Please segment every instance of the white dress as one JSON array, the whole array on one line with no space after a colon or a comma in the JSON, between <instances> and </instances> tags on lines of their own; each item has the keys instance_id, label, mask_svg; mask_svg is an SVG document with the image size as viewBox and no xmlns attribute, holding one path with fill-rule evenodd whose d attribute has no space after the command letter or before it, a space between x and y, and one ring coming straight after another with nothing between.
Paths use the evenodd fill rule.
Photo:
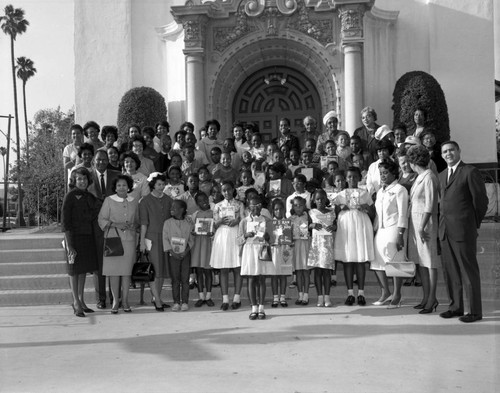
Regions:
<instances>
[{"instance_id":1,"label":"white dress","mask_svg":"<svg viewBox=\"0 0 500 393\"><path fill-rule=\"evenodd\" d=\"M213 242L210 260L210 264L212 268L220 269L223 268L235 268L241 266L241 258L239 254L239 247L237 241L238 229L238 225L231 227L227 225L220 225L216 231ZM224 200L216 204L214 208L214 220L217 222L226 215L233 214L238 223L244 215L244 208L242 203L234 199L230 200L232 201Z\"/></svg>"},{"instance_id":2,"label":"white dress","mask_svg":"<svg viewBox=\"0 0 500 393\"><path fill-rule=\"evenodd\" d=\"M334 234L326 231L313 229L312 234L311 244L308 255L307 266L311 268L321 268L335 270L334 243ZM309 213L312 223L320 223L327 226L333 224L335 217L335 211L330 211L325 214L321 213L318 209L312 209Z\"/></svg>"},{"instance_id":3,"label":"white dress","mask_svg":"<svg viewBox=\"0 0 500 393\"><path fill-rule=\"evenodd\" d=\"M248 231L248 227L253 223L260 223L252 225L264 225L266 229L265 230L268 234L270 231L270 220L262 215L255 217L249 215L240 222L238 233L238 243L241 248L241 275L244 276L271 275L275 275L275 267L272 261L263 261L259 260L259 254L262 248L266 243L258 237L250 237L245 239L245 235Z\"/></svg>"},{"instance_id":4,"label":"white dress","mask_svg":"<svg viewBox=\"0 0 500 393\"><path fill-rule=\"evenodd\" d=\"M347 205L350 210L343 210L338 214L337 223L337 234L336 234L334 251L336 259L345 262L352 262L363 263L374 259L373 227L368 214L358 209L361 204L373 205L372 199L366 190L356 188L354 189L346 189L342 191L335 197L334 202L337 205Z\"/></svg>"}]
</instances>

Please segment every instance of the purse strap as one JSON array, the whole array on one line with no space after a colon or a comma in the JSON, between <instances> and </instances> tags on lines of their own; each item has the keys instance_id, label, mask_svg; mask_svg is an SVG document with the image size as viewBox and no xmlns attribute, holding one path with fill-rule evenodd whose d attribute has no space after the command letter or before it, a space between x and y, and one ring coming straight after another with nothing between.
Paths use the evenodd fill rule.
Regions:
<instances>
[{"instance_id":1,"label":"purse strap","mask_svg":"<svg viewBox=\"0 0 500 393\"><path fill-rule=\"evenodd\" d=\"M108 238L109 232L111 228L111 223L108 227L105 238ZM116 227L114 227L115 231L116 231L117 237L120 237L119 233Z\"/></svg>"}]
</instances>

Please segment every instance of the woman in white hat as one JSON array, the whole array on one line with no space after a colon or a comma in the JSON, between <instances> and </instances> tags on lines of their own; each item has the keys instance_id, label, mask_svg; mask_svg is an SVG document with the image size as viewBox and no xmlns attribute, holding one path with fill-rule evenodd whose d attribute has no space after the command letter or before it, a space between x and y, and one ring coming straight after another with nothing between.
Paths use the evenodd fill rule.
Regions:
<instances>
[{"instance_id":1,"label":"woman in white hat","mask_svg":"<svg viewBox=\"0 0 500 393\"><path fill-rule=\"evenodd\" d=\"M327 113L323 118L323 123L325 127L325 131L318 137L316 148L316 153L322 155L326 154L324 149L326 141L330 140L334 141L339 133L343 130L337 130L338 124L338 120L337 113L332 110Z\"/></svg>"}]
</instances>

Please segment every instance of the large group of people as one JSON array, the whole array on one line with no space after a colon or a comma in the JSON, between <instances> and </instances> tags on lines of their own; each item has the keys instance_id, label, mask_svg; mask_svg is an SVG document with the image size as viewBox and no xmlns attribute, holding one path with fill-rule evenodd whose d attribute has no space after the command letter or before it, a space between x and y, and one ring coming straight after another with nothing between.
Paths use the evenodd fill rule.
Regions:
<instances>
[{"instance_id":1,"label":"large group of people","mask_svg":"<svg viewBox=\"0 0 500 393\"><path fill-rule=\"evenodd\" d=\"M287 307L287 289L296 288L296 306L308 306L310 286L315 287L317 307L332 307L331 288L337 284L337 267L342 263L346 289L345 305L367 305L364 289L367 268L373 271L380 287L380 296L372 305L396 309L402 305L403 278L386 272L389 265L413 261L422 287L422 301L413 307L421 314L429 314L437 310L438 269L442 268L450 300L449 308L439 315L444 318L459 317L464 323L482 319L479 267L476 258L477 231L486 212L487 200L484 183L477 169L461 162L459 143L450 140L438 145L432 126L426 123L425 110L415 110L415 128L409 131L402 123L392 127L377 124L377 114L373 108L367 107L360 112L362 126L350 133L338 129L338 115L332 110L323 117L324 132L319 132L317 122L311 115L304 118L304 129L295 136L288 118L280 119L278 136L265 145L257 124L235 122L227 139L220 138L221 124L216 120L209 120L200 131L198 141L193 123L184 122L171 139L169 122L164 121L152 127L128 126L126 140L119 144L116 126L99 127L94 121L70 127L72 143L64 149L63 158L69 189L63 204L63 226L75 316L82 317L92 311L83 299L86 273L94 273L97 308L107 308L106 278L110 289L108 298L113 314L132 311L128 299L133 265L140 253L147 254L155 270L155 279L149 284L155 310L188 311L190 289L197 288L198 296L193 307L215 306L211 288L220 284L221 291L220 308L224 311L241 308L241 291L246 278L251 310L249 319L264 319L267 281L271 284L271 307ZM123 246L122 256L103 256L104 243L110 238L119 238ZM172 285L173 306L161 298L166 278ZM464 315L463 286L470 301L470 312ZM229 279L231 273L235 284L231 302Z\"/></svg>"}]
</instances>

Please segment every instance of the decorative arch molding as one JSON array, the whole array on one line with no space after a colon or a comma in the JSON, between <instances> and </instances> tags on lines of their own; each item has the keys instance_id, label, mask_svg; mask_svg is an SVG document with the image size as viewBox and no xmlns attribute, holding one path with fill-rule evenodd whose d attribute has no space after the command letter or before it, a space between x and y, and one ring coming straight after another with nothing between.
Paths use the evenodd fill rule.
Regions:
<instances>
[{"instance_id":1,"label":"decorative arch molding","mask_svg":"<svg viewBox=\"0 0 500 393\"><path fill-rule=\"evenodd\" d=\"M242 39L227 49L222 55L214 54L211 59L212 63L209 68L214 72L209 72L210 80L207 91L207 114L209 118L218 118L224 124L231 124L233 100L241 84L251 75L263 68L278 66L286 66L304 74L316 87L320 96L322 113L326 113L334 107L338 113L342 113L340 94L340 84L337 77L342 71L342 60L336 47L332 45L326 49L311 38L300 33L292 33L288 31L281 36L270 38L261 33L253 33Z\"/></svg>"}]
</instances>

